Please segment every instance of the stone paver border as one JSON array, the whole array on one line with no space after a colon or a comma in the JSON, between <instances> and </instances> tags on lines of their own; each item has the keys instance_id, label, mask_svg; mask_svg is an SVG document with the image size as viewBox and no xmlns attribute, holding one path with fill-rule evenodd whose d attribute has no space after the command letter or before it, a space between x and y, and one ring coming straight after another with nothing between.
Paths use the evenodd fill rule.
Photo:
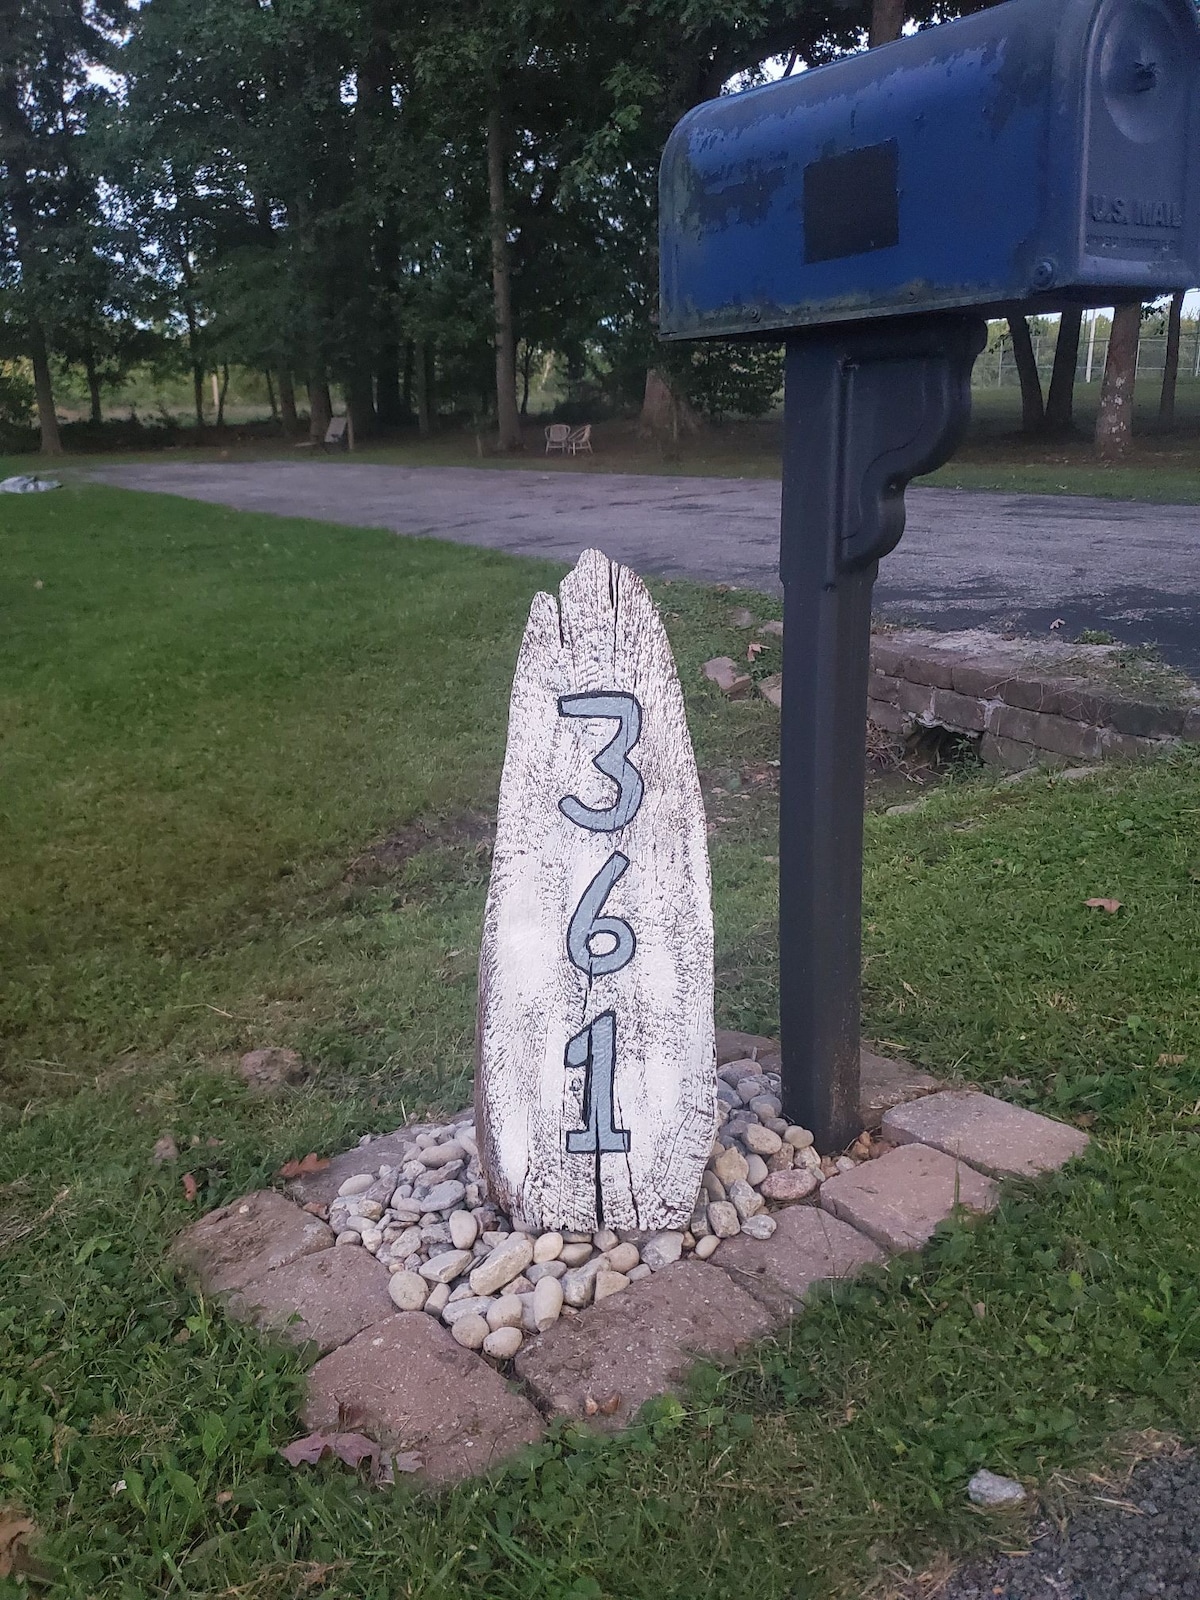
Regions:
<instances>
[{"instance_id":1,"label":"stone paver border","mask_svg":"<svg viewBox=\"0 0 1200 1600\"><path fill-rule=\"evenodd\" d=\"M997 1204L997 1177L1052 1172L1087 1147L1085 1133L978 1091L926 1090L932 1080L901 1063L882 1073L877 1057L874 1075L885 1084L881 1142L867 1159L830 1164L804 1198L772 1208L773 1232L722 1239L707 1259L645 1249L650 1267L579 1314L558 1316L525 1339L512 1361L510 1343L466 1349L457 1332L423 1310L391 1309L388 1268L361 1249L338 1249L311 1193L337 1194L339 1172L396 1152L401 1134L386 1136L348 1153L313 1179L303 1205L268 1190L248 1195L197 1220L175 1240L173 1261L206 1292L222 1298L228 1314L316 1347L304 1418L310 1428L331 1428L350 1414L385 1447L419 1453L424 1481L440 1485L490 1468L540 1437L551 1419L570 1418L609 1430L628 1425L646 1399L680 1388L693 1359L727 1360L798 1313L817 1286L885 1262L889 1253L919 1249L958 1206L983 1213ZM778 1048L771 1040L723 1034L724 1054L752 1051L767 1068ZM521 1240L510 1233L490 1248L512 1252ZM462 1316L483 1318L465 1302ZM907 1102L898 1085L910 1081Z\"/></svg>"}]
</instances>

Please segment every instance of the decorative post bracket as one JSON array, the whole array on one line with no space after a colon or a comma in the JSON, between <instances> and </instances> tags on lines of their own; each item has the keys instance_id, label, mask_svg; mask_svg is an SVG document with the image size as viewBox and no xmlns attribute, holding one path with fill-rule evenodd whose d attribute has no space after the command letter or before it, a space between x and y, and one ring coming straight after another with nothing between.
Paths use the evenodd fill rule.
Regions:
<instances>
[{"instance_id":1,"label":"decorative post bracket","mask_svg":"<svg viewBox=\"0 0 1200 1600\"><path fill-rule=\"evenodd\" d=\"M979 316L946 314L827 328L790 337L787 354L780 569L785 599L780 798L780 1009L784 1115L812 1130L819 1149L843 1148L859 1131L862 825L872 588L880 559L898 544L905 524L904 492L909 480L942 464L959 444L970 416L970 370L986 339L986 324Z\"/></svg>"}]
</instances>

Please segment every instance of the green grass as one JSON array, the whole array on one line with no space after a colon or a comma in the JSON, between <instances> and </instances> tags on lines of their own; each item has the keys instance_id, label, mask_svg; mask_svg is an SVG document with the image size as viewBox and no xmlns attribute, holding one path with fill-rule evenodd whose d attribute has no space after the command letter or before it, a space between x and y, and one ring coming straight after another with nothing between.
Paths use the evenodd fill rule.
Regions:
<instances>
[{"instance_id":1,"label":"green grass","mask_svg":"<svg viewBox=\"0 0 1200 1600\"><path fill-rule=\"evenodd\" d=\"M153 1141L172 1130L208 1207L264 1182L289 1156L339 1147L416 1111L462 1104L469 1072L475 950L488 862L468 818L494 802L509 679L528 598L555 570L482 552L112 491L69 490L0 503L0 728L5 1065L0 1117L0 1500L28 1506L45 1534L46 1592L73 1597L417 1597L421 1600L690 1600L751 1590L765 1600L852 1595L945 1547L969 1550L1003 1534L965 1507L964 1479L979 1463L1041 1481L1090 1457L1122 1430L1154 1425L1194 1434L1200 1421L1200 1038L1194 951L1200 947L1200 761L1189 755L1075 784L950 784L916 814L867 820L866 1027L875 1039L943 1071L1090 1125L1095 1145L1081 1166L1037 1188L1014 1186L991 1223L948 1228L928 1255L838 1293L727 1372L703 1372L685 1402L662 1402L624 1439L603 1444L563 1431L506 1473L433 1500L366 1489L344 1468L288 1470L275 1451L298 1431L301 1360L231 1324L172 1278L164 1249L189 1216L178 1171L150 1164ZM777 720L763 703L727 704L698 679L700 661L739 642L720 593L656 585L678 655L701 764L727 793L712 804L721 1020L766 1031L774 1027L772 805L743 777L772 756ZM317 1069L308 1086L281 1099L250 1099L230 1069L238 1051L264 1042L297 1046ZM389 833L416 847L399 862L363 853ZM1083 907L1094 894L1123 900L1115 918Z\"/></svg>"}]
</instances>

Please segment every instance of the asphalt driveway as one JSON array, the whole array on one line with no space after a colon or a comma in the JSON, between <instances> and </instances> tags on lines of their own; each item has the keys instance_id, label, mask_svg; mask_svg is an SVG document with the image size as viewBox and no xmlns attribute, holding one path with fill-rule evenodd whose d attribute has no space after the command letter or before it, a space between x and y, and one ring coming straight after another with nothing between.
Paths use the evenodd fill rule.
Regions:
<instances>
[{"instance_id":1,"label":"asphalt driveway","mask_svg":"<svg viewBox=\"0 0 1200 1600\"><path fill-rule=\"evenodd\" d=\"M646 574L686 577L762 590L777 590L779 486L774 480L551 472L528 469L413 468L313 459L302 461L112 464L88 472L93 480L261 511L434 537L571 563L585 547L595 546ZM1083 497L1010 494L917 487L908 492L908 529L900 548L882 564L875 606L881 615L943 628L986 626L1040 633L1061 617L1068 638L1083 628L1109 629L1121 643L1156 643L1172 663L1200 677L1200 507L1157 505Z\"/></svg>"}]
</instances>

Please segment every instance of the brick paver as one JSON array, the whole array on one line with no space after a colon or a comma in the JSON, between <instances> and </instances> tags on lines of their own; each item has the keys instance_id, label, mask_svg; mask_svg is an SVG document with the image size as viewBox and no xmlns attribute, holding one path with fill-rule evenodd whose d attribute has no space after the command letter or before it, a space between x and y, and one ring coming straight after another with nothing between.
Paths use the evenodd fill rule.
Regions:
<instances>
[{"instance_id":1,"label":"brick paver","mask_svg":"<svg viewBox=\"0 0 1200 1600\"><path fill-rule=\"evenodd\" d=\"M515 1368L550 1414L583 1418L590 1398L602 1406L619 1396L611 1413L594 1415L596 1425L614 1429L626 1425L646 1400L677 1388L695 1356L726 1360L771 1330L772 1318L761 1304L716 1267L692 1260L676 1264L611 1296L576 1318L562 1319L519 1351Z\"/></svg>"},{"instance_id":2,"label":"brick paver","mask_svg":"<svg viewBox=\"0 0 1200 1600\"><path fill-rule=\"evenodd\" d=\"M893 1253L922 1249L937 1226L951 1216L957 1204L979 1213L995 1209L997 1185L965 1164L941 1152L918 1145L905 1145L826 1181L821 1190L821 1208L858 1229L883 1249Z\"/></svg>"},{"instance_id":3,"label":"brick paver","mask_svg":"<svg viewBox=\"0 0 1200 1600\"><path fill-rule=\"evenodd\" d=\"M1087 1148L1088 1138L1081 1130L977 1091L945 1091L888 1111L883 1118L884 1135L899 1144L917 1142L962 1158L973 1166L996 1177L1032 1177L1057 1169Z\"/></svg>"},{"instance_id":4,"label":"brick paver","mask_svg":"<svg viewBox=\"0 0 1200 1600\"><path fill-rule=\"evenodd\" d=\"M757 1241L743 1235L726 1241L719 1247L717 1264L742 1288L752 1295L780 1322L798 1312L815 1285L823 1281L853 1276L864 1266L883 1262L883 1253L857 1230L812 1205L794 1205L776 1214L777 1228L770 1240Z\"/></svg>"},{"instance_id":5,"label":"brick paver","mask_svg":"<svg viewBox=\"0 0 1200 1600\"><path fill-rule=\"evenodd\" d=\"M387 1318L395 1309L388 1291L389 1271L362 1248L339 1247L325 1249L274 1269L232 1294L227 1309L231 1315L278 1333L296 1343L313 1340L322 1354L349 1341L361 1331Z\"/></svg>"},{"instance_id":6,"label":"brick paver","mask_svg":"<svg viewBox=\"0 0 1200 1600\"><path fill-rule=\"evenodd\" d=\"M206 1293L219 1294L243 1288L273 1270L334 1245L334 1235L325 1223L273 1191L259 1191L247 1195L200 1218L180 1235L170 1252L174 1263L195 1279Z\"/></svg>"},{"instance_id":7,"label":"brick paver","mask_svg":"<svg viewBox=\"0 0 1200 1600\"><path fill-rule=\"evenodd\" d=\"M528 1401L513 1391L490 1365L456 1343L448 1330L423 1312L393 1314L319 1361L309 1375L303 1419L308 1429L335 1431L350 1425L391 1448L416 1452L422 1457L422 1476L430 1482L447 1483L487 1470L543 1434L541 1419Z\"/></svg>"}]
</instances>

